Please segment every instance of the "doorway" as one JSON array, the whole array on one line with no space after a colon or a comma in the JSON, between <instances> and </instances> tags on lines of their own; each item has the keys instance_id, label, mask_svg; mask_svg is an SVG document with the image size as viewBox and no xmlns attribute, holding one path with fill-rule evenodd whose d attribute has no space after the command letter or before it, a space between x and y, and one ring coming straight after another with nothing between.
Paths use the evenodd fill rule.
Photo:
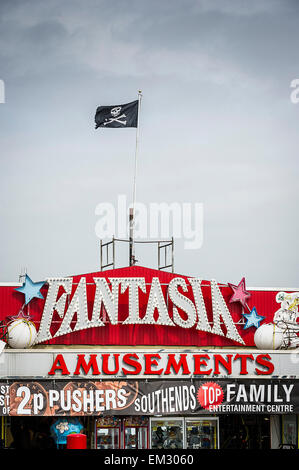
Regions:
<instances>
[{"instance_id":1,"label":"doorway","mask_svg":"<svg viewBox=\"0 0 299 470\"><path fill-rule=\"evenodd\" d=\"M269 415L220 415L219 418L220 442L220 449L270 449L270 419Z\"/></svg>"}]
</instances>

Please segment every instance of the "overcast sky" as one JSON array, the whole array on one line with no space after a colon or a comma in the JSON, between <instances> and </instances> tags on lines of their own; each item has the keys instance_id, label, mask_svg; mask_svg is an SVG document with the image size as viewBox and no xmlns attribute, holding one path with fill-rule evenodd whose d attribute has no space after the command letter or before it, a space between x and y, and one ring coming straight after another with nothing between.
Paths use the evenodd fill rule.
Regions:
<instances>
[{"instance_id":1,"label":"overcast sky","mask_svg":"<svg viewBox=\"0 0 299 470\"><path fill-rule=\"evenodd\" d=\"M299 2L295 0L99 0L72 1L0 0L0 78L5 84L5 103L0 104L1 201L0 212L1 223L0 240L1 260L0 281L17 281L23 266L34 281L53 277L97 271L99 267L99 241L95 229L99 217L95 212L99 203L110 202L117 207L118 195L125 195L131 203L134 167L135 129L93 129L96 106L127 103L136 99L138 90L143 92L140 120L140 138L137 180L137 200L147 205L151 203L202 203L204 208L203 243L200 249L186 250L182 238L175 240L175 272L225 282L238 283L244 275L248 286L299 287L298 252L298 191L299 105L291 101L291 81L299 77ZM146 246L136 252L139 264L157 268L156 249ZM119 267L128 263L121 245Z\"/></svg>"}]
</instances>

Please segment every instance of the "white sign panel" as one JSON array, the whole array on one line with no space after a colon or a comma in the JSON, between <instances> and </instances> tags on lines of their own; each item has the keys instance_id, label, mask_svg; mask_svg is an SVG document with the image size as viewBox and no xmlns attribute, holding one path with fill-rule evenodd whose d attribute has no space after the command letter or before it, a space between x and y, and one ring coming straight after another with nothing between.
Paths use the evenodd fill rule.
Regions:
<instances>
[{"instance_id":1,"label":"white sign panel","mask_svg":"<svg viewBox=\"0 0 299 470\"><path fill-rule=\"evenodd\" d=\"M192 378L242 378L299 377L299 351L268 351L246 350L150 350L101 350L91 349L61 350L30 350L26 351L6 350L1 354L0 365L0 373L2 378L69 379L106 379L110 378L153 379L161 378L166 379L180 378L185 379Z\"/></svg>"}]
</instances>

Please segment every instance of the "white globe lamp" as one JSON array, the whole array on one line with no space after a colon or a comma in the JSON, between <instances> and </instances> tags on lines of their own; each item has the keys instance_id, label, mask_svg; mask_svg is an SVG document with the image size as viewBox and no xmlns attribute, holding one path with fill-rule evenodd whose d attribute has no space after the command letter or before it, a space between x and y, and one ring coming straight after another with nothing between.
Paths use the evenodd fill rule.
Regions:
<instances>
[{"instance_id":1,"label":"white globe lamp","mask_svg":"<svg viewBox=\"0 0 299 470\"><path fill-rule=\"evenodd\" d=\"M267 323L269 324L264 324L259 327L256 331L254 335L254 340L255 344L258 349L267 350L267 349L272 350L278 349L282 346L283 342L283 331L279 327L272 323Z\"/></svg>"},{"instance_id":2,"label":"white globe lamp","mask_svg":"<svg viewBox=\"0 0 299 470\"><path fill-rule=\"evenodd\" d=\"M33 344L36 338L37 334L36 328L33 322L25 319L18 319L13 321L8 325L7 330L7 342L10 347L15 349L19 349L30 348Z\"/></svg>"}]
</instances>

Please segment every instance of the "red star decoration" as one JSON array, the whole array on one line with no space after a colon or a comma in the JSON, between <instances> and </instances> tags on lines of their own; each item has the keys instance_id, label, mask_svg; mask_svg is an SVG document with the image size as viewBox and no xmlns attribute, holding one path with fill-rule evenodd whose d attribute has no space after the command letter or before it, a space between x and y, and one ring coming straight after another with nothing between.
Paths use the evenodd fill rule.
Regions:
<instances>
[{"instance_id":1,"label":"red star decoration","mask_svg":"<svg viewBox=\"0 0 299 470\"><path fill-rule=\"evenodd\" d=\"M248 291L246 291L245 281L245 277L243 277L240 282L237 286L232 284L228 283L229 287L233 290L233 294L229 301L230 303L235 302L240 302L244 308L248 307L246 301L251 295Z\"/></svg>"},{"instance_id":2,"label":"red star decoration","mask_svg":"<svg viewBox=\"0 0 299 470\"><path fill-rule=\"evenodd\" d=\"M8 316L4 319L8 322L9 322L20 319L31 320L32 318L32 316L23 312L22 308L16 315Z\"/></svg>"}]
</instances>

